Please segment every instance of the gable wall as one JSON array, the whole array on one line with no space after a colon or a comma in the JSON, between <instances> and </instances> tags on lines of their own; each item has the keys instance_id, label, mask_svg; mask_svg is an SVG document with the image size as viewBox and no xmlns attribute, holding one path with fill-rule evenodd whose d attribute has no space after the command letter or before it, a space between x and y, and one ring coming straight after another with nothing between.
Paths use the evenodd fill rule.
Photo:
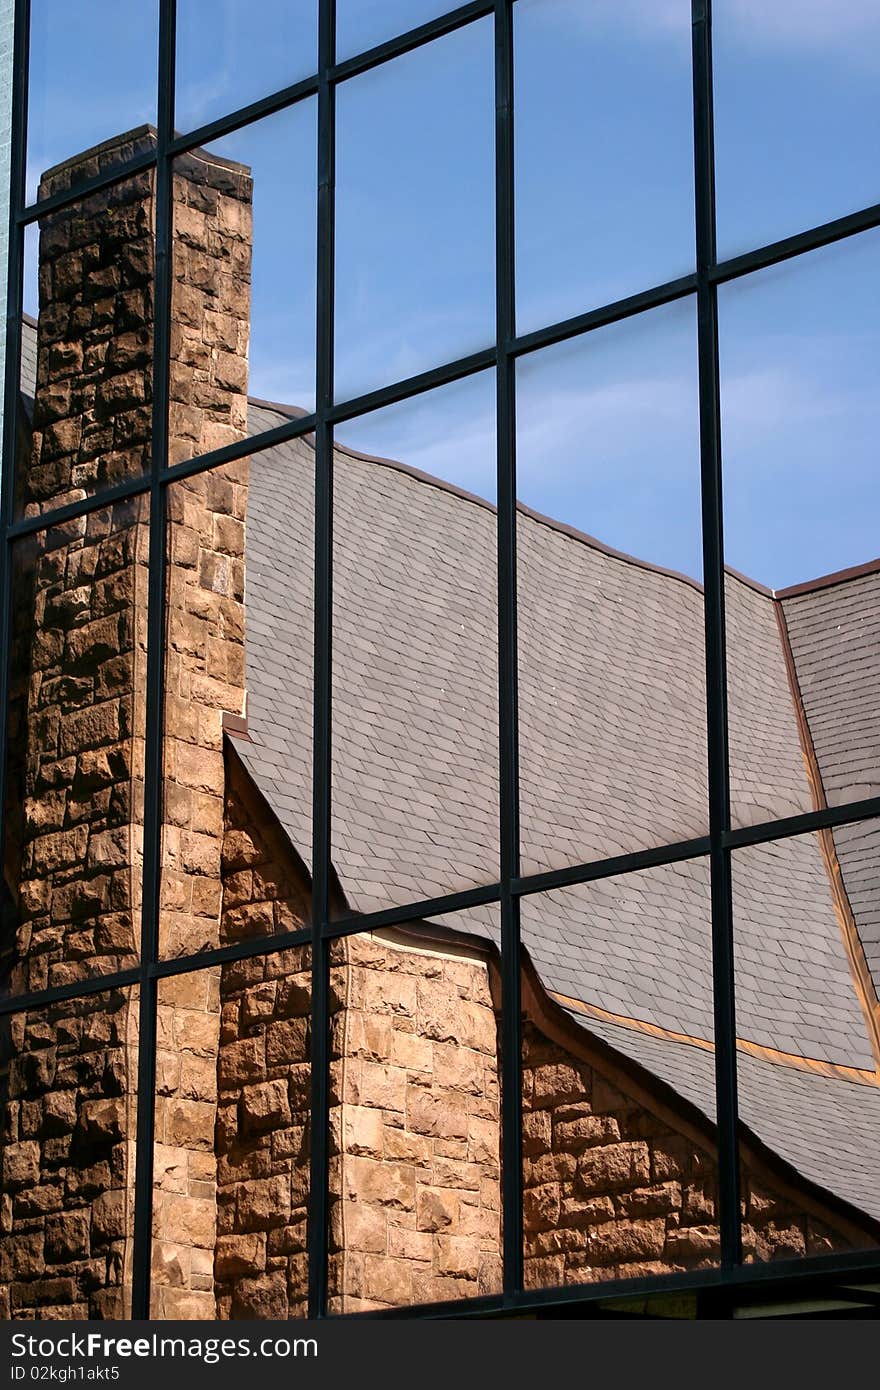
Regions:
<instances>
[{"instance_id":1,"label":"gable wall","mask_svg":"<svg viewBox=\"0 0 880 1390\"><path fill-rule=\"evenodd\" d=\"M349 1312L490 1294L501 1286L501 1202L497 982L494 965L484 949L428 940L415 932L346 937L333 947L331 978L331 1310ZM524 1213L527 1286L544 1287L693 1269L719 1261L716 1172L709 1134L646 1093L598 1053L585 1029L563 1036L528 988L524 1034ZM310 982L307 947L264 962L258 959L223 967L218 1140L218 1243L214 1276L220 1317L303 1316L306 1308ZM230 932L289 930L307 919L306 878L253 791L248 799L228 795L224 899ZM790 1188L744 1154L744 1240L747 1259L787 1258L872 1245L876 1240ZM240 767L233 775L243 791L249 784Z\"/></svg>"}]
</instances>

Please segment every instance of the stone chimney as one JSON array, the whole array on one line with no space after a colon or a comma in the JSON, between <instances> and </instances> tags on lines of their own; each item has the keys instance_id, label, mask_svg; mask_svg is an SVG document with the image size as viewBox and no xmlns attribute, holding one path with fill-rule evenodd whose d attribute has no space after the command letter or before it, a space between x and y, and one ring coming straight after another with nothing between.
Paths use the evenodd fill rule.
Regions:
<instances>
[{"instance_id":1,"label":"stone chimney","mask_svg":"<svg viewBox=\"0 0 880 1390\"><path fill-rule=\"evenodd\" d=\"M33 537L17 546L6 888L16 925L3 962L6 990L21 993L124 968L139 959L147 622L148 496L118 502ZM10 1316L107 1316L123 1312L130 1273L137 1027L137 993L119 991L20 1016L6 1031L3 1075L8 1199L0 1220L0 1282ZM32 447L15 485L19 513L33 516L150 469L153 389L155 174L148 170L44 218L40 226L40 304ZM248 466L238 464L176 484L169 490L165 760L161 951L167 956L218 944L223 816L222 715L244 709L244 533ZM246 431L252 187L248 169L196 150L175 162L169 458L172 463L242 437ZM155 1224L168 1238L156 1247L157 1315L174 1315L171 1287L192 1298L186 1315L213 1315L214 1127L219 1011L217 980L205 976L170 980L160 999ZM49 197L156 144L155 131L142 126L44 174L39 197Z\"/></svg>"}]
</instances>

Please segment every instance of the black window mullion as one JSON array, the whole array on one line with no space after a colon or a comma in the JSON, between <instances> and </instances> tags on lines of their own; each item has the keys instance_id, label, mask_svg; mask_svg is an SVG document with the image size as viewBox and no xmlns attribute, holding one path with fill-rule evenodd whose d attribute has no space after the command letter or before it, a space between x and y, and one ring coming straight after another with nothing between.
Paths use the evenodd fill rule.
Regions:
<instances>
[{"instance_id":1,"label":"black window mullion","mask_svg":"<svg viewBox=\"0 0 880 1390\"><path fill-rule=\"evenodd\" d=\"M520 899L510 889L520 873L518 791L516 529L516 452L515 359L509 349L515 334L513 25L512 0L496 0L495 13L496 418L497 478L497 582L498 586L500 890L502 978L501 1033L501 1114L503 1290L507 1301L523 1289L522 1066Z\"/></svg>"},{"instance_id":2,"label":"black window mullion","mask_svg":"<svg viewBox=\"0 0 880 1390\"><path fill-rule=\"evenodd\" d=\"M18 213L25 199L30 8L29 0L15 0L11 108L7 289L5 340L5 373L3 407L2 455L3 465L0 483L0 519L3 529L3 542L0 548L0 853L5 853L7 745L11 644L13 539L10 529L14 516L16 453L20 404L21 347L25 230L18 220Z\"/></svg>"},{"instance_id":3,"label":"black window mullion","mask_svg":"<svg viewBox=\"0 0 880 1390\"><path fill-rule=\"evenodd\" d=\"M166 486L163 480L168 454L168 403L169 399L173 216L172 195L173 159L168 149L173 138L176 0L160 0L156 190L156 233L153 326L153 395L152 399L148 585L143 871L138 1052L137 1135L134 1195L132 1318L150 1317L150 1296L158 979L154 969L159 953L159 916L161 872L166 576Z\"/></svg>"},{"instance_id":4,"label":"black window mullion","mask_svg":"<svg viewBox=\"0 0 880 1390\"><path fill-rule=\"evenodd\" d=\"M329 922L331 873L332 673L333 426L328 414L333 402L335 243L335 87L331 77L335 54L336 0L319 0L317 274L315 484L314 687L312 864L310 1166L308 1225L308 1316L318 1319L327 1316L329 1223L329 999L331 942L325 931Z\"/></svg>"},{"instance_id":5,"label":"black window mullion","mask_svg":"<svg viewBox=\"0 0 880 1390\"><path fill-rule=\"evenodd\" d=\"M707 698L708 767L714 1021L714 1049L718 1146L719 1216L722 1268L730 1269L741 1262L740 1174L739 1169L734 960L730 853L723 840L730 827L730 801L727 723L719 365L718 352L717 289L710 276L716 260L711 23L711 0L692 0L698 360Z\"/></svg>"}]
</instances>

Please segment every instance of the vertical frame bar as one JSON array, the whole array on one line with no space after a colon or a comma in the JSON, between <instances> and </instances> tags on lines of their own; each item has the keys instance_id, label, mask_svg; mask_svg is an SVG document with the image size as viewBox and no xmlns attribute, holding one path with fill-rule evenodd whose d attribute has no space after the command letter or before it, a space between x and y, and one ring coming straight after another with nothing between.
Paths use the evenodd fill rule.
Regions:
<instances>
[{"instance_id":1,"label":"vertical frame bar","mask_svg":"<svg viewBox=\"0 0 880 1390\"><path fill-rule=\"evenodd\" d=\"M3 541L0 550L0 854L5 854L7 745L12 601L12 539L8 530L14 519L14 502L20 387L22 313L24 267L25 228L18 220L18 215L25 204L29 60L30 0L15 0L11 110L7 289L5 337L5 368L2 441L2 478L0 482L0 524L3 530Z\"/></svg>"},{"instance_id":2,"label":"vertical frame bar","mask_svg":"<svg viewBox=\"0 0 880 1390\"><path fill-rule=\"evenodd\" d=\"M158 959L161 874L166 576L165 504L167 488L162 476L167 465L173 227L172 185L173 161L168 151L173 138L176 28L176 0L160 0L158 75L158 130L156 180L156 254L154 289L153 384L150 491L145 752L144 829L136 1155L133 1260L132 1317L146 1319L150 1316L153 1163L155 1126L155 1085L158 981L153 969Z\"/></svg>"},{"instance_id":3,"label":"vertical frame bar","mask_svg":"<svg viewBox=\"0 0 880 1390\"><path fill-rule=\"evenodd\" d=\"M519 828L516 547L516 362L509 349L515 334L515 272L513 0L495 0L496 373L497 539L499 694L501 942L502 964L501 1090L503 1257L503 1289L506 1300L523 1290L522 1068L520 900L511 891L511 881L519 876L520 859Z\"/></svg>"},{"instance_id":4,"label":"vertical frame bar","mask_svg":"<svg viewBox=\"0 0 880 1390\"><path fill-rule=\"evenodd\" d=\"M730 853L720 838L731 827L727 722L720 396L716 286L709 279L716 262L716 236L711 28L711 0L692 0L693 79L700 438L707 692L708 771L713 969L715 1069L719 1175L719 1218L722 1268L728 1270L741 1262L740 1170L737 1136L738 1125L734 955Z\"/></svg>"},{"instance_id":5,"label":"vertical frame bar","mask_svg":"<svg viewBox=\"0 0 880 1390\"><path fill-rule=\"evenodd\" d=\"M324 932L330 916L332 728L332 663L333 427L326 417L334 396L335 172L335 86L330 75L335 60L336 0L319 0L318 181L317 226L316 427L315 524L314 703L312 869L310 1171L308 1230L308 1289L309 1317L320 1318L327 1316L329 1221L329 992L331 943Z\"/></svg>"}]
</instances>

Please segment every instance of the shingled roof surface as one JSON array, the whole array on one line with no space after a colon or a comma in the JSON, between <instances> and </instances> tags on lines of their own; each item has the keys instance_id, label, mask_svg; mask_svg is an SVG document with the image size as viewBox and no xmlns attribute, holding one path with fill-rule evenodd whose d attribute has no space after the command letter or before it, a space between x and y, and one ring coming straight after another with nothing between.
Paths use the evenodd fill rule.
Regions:
<instances>
[{"instance_id":1,"label":"shingled roof surface","mask_svg":"<svg viewBox=\"0 0 880 1390\"><path fill-rule=\"evenodd\" d=\"M363 913L497 880L498 837L495 511L489 504L399 464L337 448L334 459L333 864L350 908ZM702 590L697 583L624 556L523 509L518 519L523 872L529 873L706 833L707 810ZM733 856L739 1036L750 1046L740 1062L741 1117L766 1144L812 1180L880 1218L880 1180L871 1156L880 1146L880 1089L867 1084L876 1064L818 837L808 836L747 848ZM711 1118L715 1108L711 1054L712 1027L711 942L708 860L698 859L522 899L523 939L545 986L588 1028L664 1080ZM311 855L312 594L314 453L310 440L300 440L268 450L251 461L247 539L248 738L236 748L308 865ZM775 597L732 573L727 579L732 785L735 819L744 825L814 808ZM869 935L877 916L875 845L861 843L861 875L852 906ZM498 940L495 912L478 908L441 919L450 926ZM250 429L264 431L283 418L273 407L251 404ZM826 1076L803 1070L801 1058L825 1065ZM666 1038L647 1037L639 1023L663 1030Z\"/></svg>"},{"instance_id":2,"label":"shingled roof surface","mask_svg":"<svg viewBox=\"0 0 880 1390\"><path fill-rule=\"evenodd\" d=\"M350 909L364 912L494 881L498 875L497 691L494 511L488 504L403 466L338 449L335 456L333 861ZM648 566L523 510L518 518L523 872L527 873L706 833L707 813L702 592L694 581ZM880 1078L839 915L848 911L876 987L880 982L880 824L839 828L832 834L844 895L836 894L817 835L738 850L733 859L740 1115L754 1134L805 1177L880 1220ZM808 810L817 804L804 756L812 750L828 803L876 794L880 785L880 572L876 570L776 597L738 575L726 577L733 822L747 824ZM590 1031L714 1119L709 861L698 859L522 899L522 938L545 986ZM236 748L307 866L311 865L314 453L309 439L264 450L251 463L246 566L248 734ZM499 941L496 907L438 917L438 923ZM252 402L249 428L255 434L278 424L289 412ZM25 324L22 389L32 395L34 332ZM785 663L788 640L796 688Z\"/></svg>"},{"instance_id":3,"label":"shingled roof surface","mask_svg":"<svg viewBox=\"0 0 880 1390\"><path fill-rule=\"evenodd\" d=\"M823 585L781 599L796 669L800 692L826 799L830 805L880 795L880 569L875 567L837 584ZM843 827L834 831L834 840L849 898L875 988L880 993L880 826L877 822Z\"/></svg>"}]
</instances>

